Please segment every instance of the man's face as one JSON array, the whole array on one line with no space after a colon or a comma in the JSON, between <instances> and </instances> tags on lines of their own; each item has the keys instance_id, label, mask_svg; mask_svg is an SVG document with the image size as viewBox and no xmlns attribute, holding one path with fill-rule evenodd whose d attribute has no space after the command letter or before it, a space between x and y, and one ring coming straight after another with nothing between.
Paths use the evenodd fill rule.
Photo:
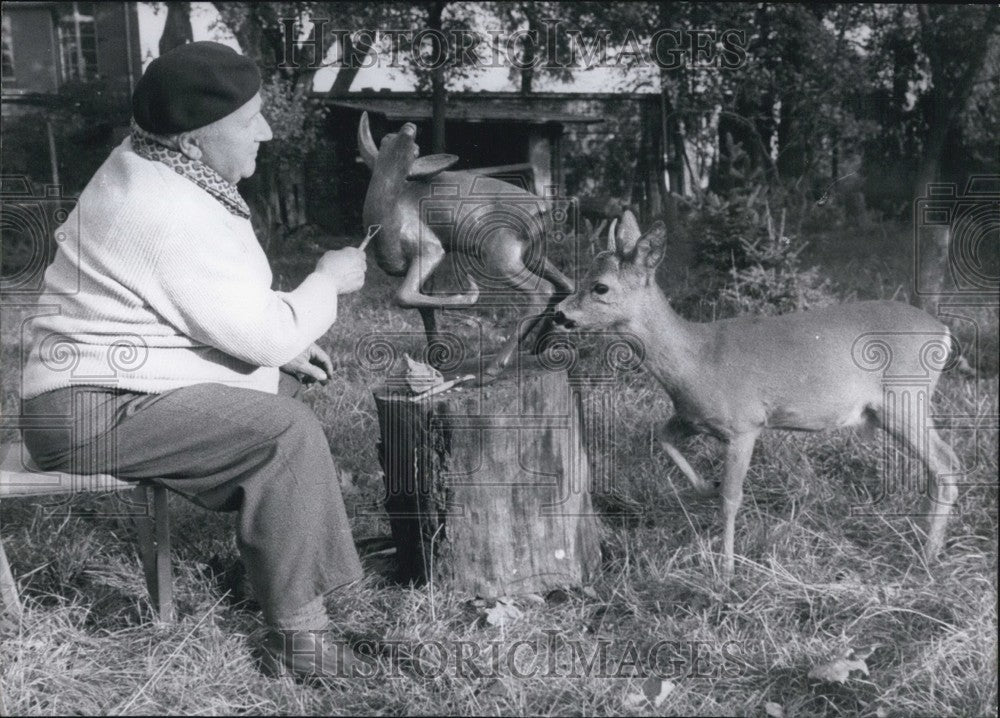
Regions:
<instances>
[{"instance_id":1,"label":"man's face","mask_svg":"<svg viewBox=\"0 0 1000 718\"><path fill-rule=\"evenodd\" d=\"M241 179L250 177L255 171L256 157L260 143L268 141L272 138L272 132L261 112L262 101L259 93L237 110L209 125L192 132L196 143L202 152L201 160L229 182L235 184Z\"/></svg>"}]
</instances>

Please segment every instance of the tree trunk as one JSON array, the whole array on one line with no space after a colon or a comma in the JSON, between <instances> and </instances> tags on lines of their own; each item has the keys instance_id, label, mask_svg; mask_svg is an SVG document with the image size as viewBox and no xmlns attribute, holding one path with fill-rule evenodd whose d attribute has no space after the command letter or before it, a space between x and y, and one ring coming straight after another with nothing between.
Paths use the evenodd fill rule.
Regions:
<instances>
[{"instance_id":1,"label":"tree trunk","mask_svg":"<svg viewBox=\"0 0 1000 718\"><path fill-rule=\"evenodd\" d=\"M968 62L950 89L944 86L940 61L932 64L932 70L938 70L931 92L929 126L920 163L917 172L913 194L915 211L921 198L929 197L928 186L938 179L942 151L948 133L958 116L968 102L977 75L981 72L988 48L988 39L1000 21L1000 8L993 6L987 15L985 26L977 36L973 50L969 53ZM950 227L926 226L916 218L917 224L919 251L919 292L914 292L911 298L916 305L930 312L934 312L942 293L954 289L949 270L951 235ZM927 30L931 23L925 6L918 6L918 12L925 35L925 43L932 44L935 38ZM931 58L945 57L945 47L924 47Z\"/></svg>"},{"instance_id":2,"label":"tree trunk","mask_svg":"<svg viewBox=\"0 0 1000 718\"><path fill-rule=\"evenodd\" d=\"M446 148L445 125L447 97L446 93L444 63L439 63L431 72L432 96L432 153L444 153ZM428 27L433 30L442 31L442 14L446 2L434 2L429 13ZM439 47L439 36L434 34L432 41L435 47L433 57L438 58L447 51L447 47Z\"/></svg>"},{"instance_id":3,"label":"tree trunk","mask_svg":"<svg viewBox=\"0 0 1000 718\"><path fill-rule=\"evenodd\" d=\"M190 18L190 2L166 2L167 14L163 31L158 44L159 55L162 55L179 46L193 41L193 33Z\"/></svg>"},{"instance_id":4,"label":"tree trunk","mask_svg":"<svg viewBox=\"0 0 1000 718\"><path fill-rule=\"evenodd\" d=\"M641 147L642 156L639 162L640 179L644 188L645 203L643 220L646 225L663 216L663 198L665 194L662 160L662 125L659 105L640 100L641 131L642 135Z\"/></svg>"},{"instance_id":5,"label":"tree trunk","mask_svg":"<svg viewBox=\"0 0 1000 718\"><path fill-rule=\"evenodd\" d=\"M385 474L387 507L402 580L432 580L464 595L491 597L543 592L589 583L600 565L597 519L591 504L589 466L581 435L580 403L564 371L524 370L523 366L486 387L452 391L416 403L410 400L408 391L394 379L374 391L380 426L379 454Z\"/></svg>"},{"instance_id":6,"label":"tree trunk","mask_svg":"<svg viewBox=\"0 0 1000 718\"><path fill-rule=\"evenodd\" d=\"M520 71L520 91L522 95L530 95L532 91L536 53L537 49L533 33L537 33L539 29L537 9L532 2L522 4L523 11L527 20L529 34L524 43L524 53L521 59L522 67Z\"/></svg>"}]
</instances>

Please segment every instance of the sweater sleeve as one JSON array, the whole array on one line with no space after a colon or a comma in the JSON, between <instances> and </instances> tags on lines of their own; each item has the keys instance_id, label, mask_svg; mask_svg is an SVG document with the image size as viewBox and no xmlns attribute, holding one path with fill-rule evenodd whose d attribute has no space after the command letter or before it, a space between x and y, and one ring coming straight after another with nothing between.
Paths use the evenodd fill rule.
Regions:
<instances>
[{"instance_id":1,"label":"sweater sleeve","mask_svg":"<svg viewBox=\"0 0 1000 718\"><path fill-rule=\"evenodd\" d=\"M207 237L172 233L164 242L152 269L152 290L147 297L155 310L187 336L257 366L281 366L289 362L328 330L337 318L337 287L334 279L328 274L313 271L295 290L288 292L273 291L254 264L256 260L234 244L213 242Z\"/></svg>"}]
</instances>

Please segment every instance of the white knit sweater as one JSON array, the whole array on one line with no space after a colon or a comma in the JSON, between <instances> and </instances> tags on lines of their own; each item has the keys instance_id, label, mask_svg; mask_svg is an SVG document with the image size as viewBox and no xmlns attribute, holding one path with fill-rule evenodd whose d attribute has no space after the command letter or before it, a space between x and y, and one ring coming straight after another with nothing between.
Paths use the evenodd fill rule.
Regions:
<instances>
[{"instance_id":1,"label":"white knit sweater","mask_svg":"<svg viewBox=\"0 0 1000 718\"><path fill-rule=\"evenodd\" d=\"M40 315L30 321L31 344L23 375L23 398L29 398L50 390L75 385L99 385L153 394L206 381L276 393L279 367L295 357L330 328L337 315L337 286L330 275L314 271L294 292L271 291L272 273L248 220L234 216L202 188L161 163L138 157L127 138L107 159L84 190L77 205L57 232L61 244L45 275L45 292L39 300Z\"/></svg>"}]
</instances>

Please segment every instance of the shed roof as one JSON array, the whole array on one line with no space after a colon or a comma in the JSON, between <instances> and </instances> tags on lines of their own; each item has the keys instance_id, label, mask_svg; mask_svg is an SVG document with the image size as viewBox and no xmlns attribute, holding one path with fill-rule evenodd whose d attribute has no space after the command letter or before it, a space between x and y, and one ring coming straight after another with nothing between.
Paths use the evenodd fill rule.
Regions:
<instances>
[{"instance_id":1,"label":"shed roof","mask_svg":"<svg viewBox=\"0 0 1000 718\"><path fill-rule=\"evenodd\" d=\"M520 122L530 124L570 123L587 124L604 122L603 118L565 111L552 102L539 101L515 95L508 97L484 97L452 95L448 98L447 119L453 121L476 122ZM432 105L429 97L389 97L367 96L355 98L335 97L318 97L325 105L381 114L391 121L430 120L432 115Z\"/></svg>"}]
</instances>

